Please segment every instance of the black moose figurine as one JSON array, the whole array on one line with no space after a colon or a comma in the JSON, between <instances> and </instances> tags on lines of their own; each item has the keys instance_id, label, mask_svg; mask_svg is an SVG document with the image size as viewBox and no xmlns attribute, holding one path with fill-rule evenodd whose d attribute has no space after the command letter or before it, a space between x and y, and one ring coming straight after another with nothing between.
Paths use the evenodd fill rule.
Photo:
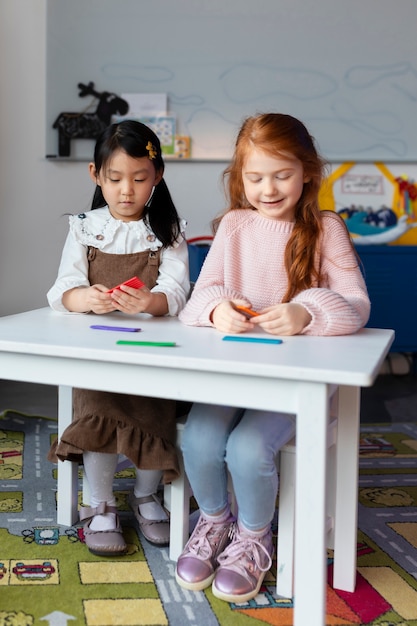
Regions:
<instances>
[{"instance_id":1,"label":"black moose figurine","mask_svg":"<svg viewBox=\"0 0 417 626\"><path fill-rule=\"evenodd\" d=\"M53 128L58 130L58 154L65 157L70 156L70 141L75 138L96 139L101 133L111 122L111 118L113 114L124 115L129 111L129 104L125 100L113 93L105 91L100 93L95 90L93 81L86 85L78 83L79 93L79 97L84 97L88 95L94 96L98 101L95 112L61 112L53 124Z\"/></svg>"}]
</instances>

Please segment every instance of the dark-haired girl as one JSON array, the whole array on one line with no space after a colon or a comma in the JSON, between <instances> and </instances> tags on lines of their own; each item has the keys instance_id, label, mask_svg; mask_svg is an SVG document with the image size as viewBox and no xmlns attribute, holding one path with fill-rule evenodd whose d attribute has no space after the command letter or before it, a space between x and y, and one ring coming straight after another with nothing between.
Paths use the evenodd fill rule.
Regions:
<instances>
[{"instance_id":1,"label":"dark-haired girl","mask_svg":"<svg viewBox=\"0 0 417 626\"><path fill-rule=\"evenodd\" d=\"M189 289L188 250L184 235L185 223L179 217L163 177L164 167L159 140L152 130L137 121L127 120L108 127L97 141L93 161L89 166L90 177L96 185L91 211L69 217L70 229L64 247L56 282L47 295L50 306L57 311L66 312L104 314L116 311L131 315L145 312L154 316L176 316L185 304ZM179 471L175 445L176 437L176 402L168 400L76 389L73 397L74 419L49 454L50 460L76 460L82 462L91 493L91 507L82 507L79 518L85 521L84 531L86 544L93 553L112 556L125 553L127 549L117 512L113 488L113 478L120 453L128 457L136 466L136 481L130 502L142 533L150 542L163 545L169 542L169 524L168 517L156 494L161 477L166 483L176 477ZM140 289L124 286L109 293L112 288L137 275L146 286Z\"/></svg>"}]
</instances>

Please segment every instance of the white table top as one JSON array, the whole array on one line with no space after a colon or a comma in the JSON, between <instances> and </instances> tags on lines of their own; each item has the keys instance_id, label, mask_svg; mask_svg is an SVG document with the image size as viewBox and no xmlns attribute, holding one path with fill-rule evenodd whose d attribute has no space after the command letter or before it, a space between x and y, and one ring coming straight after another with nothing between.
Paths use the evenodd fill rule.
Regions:
<instances>
[{"instance_id":1,"label":"white table top","mask_svg":"<svg viewBox=\"0 0 417 626\"><path fill-rule=\"evenodd\" d=\"M212 372L263 377L268 378L360 386L371 386L379 372L383 360L394 338L393 330L364 329L354 335L335 337L314 337L304 336L284 337L281 345L227 342L222 340L225 334L211 328L196 328L184 326L175 317L154 318L147 315L128 316L117 313L108 315L64 314L55 312L48 308L36 310L0 318L0 354L9 352L60 357L79 360L127 364L138 364L183 370ZM123 346L115 344L118 339L148 341L176 341L176 347ZM140 327L143 331L134 333L94 330L89 327L94 324ZM259 332L247 334L253 336L273 337Z\"/></svg>"}]
</instances>

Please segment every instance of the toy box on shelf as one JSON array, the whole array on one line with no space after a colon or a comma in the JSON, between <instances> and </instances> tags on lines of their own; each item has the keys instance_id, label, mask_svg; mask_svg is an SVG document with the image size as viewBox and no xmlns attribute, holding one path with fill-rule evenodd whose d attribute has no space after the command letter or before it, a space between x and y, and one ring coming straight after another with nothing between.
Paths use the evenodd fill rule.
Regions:
<instances>
[{"instance_id":1,"label":"toy box on shelf","mask_svg":"<svg viewBox=\"0 0 417 626\"><path fill-rule=\"evenodd\" d=\"M396 335L391 350L395 352L408 352L417 353L417 246L417 186L409 174L402 173L404 165L387 166L381 163L356 165L350 162L335 168L321 189L320 204L322 209L335 210L343 217L350 232L360 258L372 305L368 327L383 328L394 328ZM416 166L405 166L412 171ZM399 173L392 173L396 168Z\"/></svg>"},{"instance_id":2,"label":"toy box on shelf","mask_svg":"<svg viewBox=\"0 0 417 626\"><path fill-rule=\"evenodd\" d=\"M395 245L417 245L417 185L409 175L402 173L394 174L392 170L401 166L388 167L383 163L359 164L349 162L341 165L332 172L323 185L320 194L320 205L322 209L329 209L337 212L343 217L356 245L390 244Z\"/></svg>"}]
</instances>

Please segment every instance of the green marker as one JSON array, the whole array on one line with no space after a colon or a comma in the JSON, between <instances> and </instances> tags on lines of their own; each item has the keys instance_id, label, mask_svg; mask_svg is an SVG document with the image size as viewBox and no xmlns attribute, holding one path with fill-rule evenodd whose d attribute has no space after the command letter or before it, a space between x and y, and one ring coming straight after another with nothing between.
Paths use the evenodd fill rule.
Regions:
<instances>
[{"instance_id":1,"label":"green marker","mask_svg":"<svg viewBox=\"0 0 417 626\"><path fill-rule=\"evenodd\" d=\"M119 345L125 345L144 346L167 347L174 347L176 346L176 342L165 342L143 341L136 341L120 340L116 342Z\"/></svg>"}]
</instances>

